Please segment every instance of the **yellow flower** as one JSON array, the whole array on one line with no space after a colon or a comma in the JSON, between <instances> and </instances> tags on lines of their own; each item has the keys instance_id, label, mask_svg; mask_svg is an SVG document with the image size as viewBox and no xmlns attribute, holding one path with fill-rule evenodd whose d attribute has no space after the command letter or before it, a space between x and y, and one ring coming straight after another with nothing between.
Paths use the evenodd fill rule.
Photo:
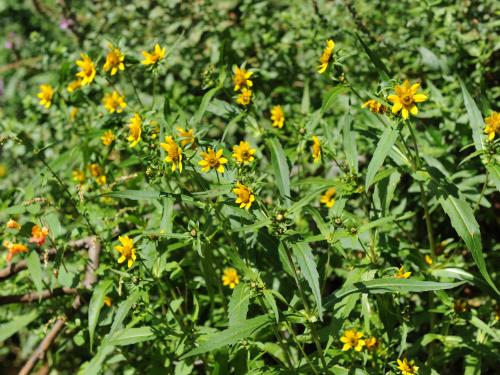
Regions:
<instances>
[{"instance_id":1,"label":"yellow flower","mask_svg":"<svg viewBox=\"0 0 500 375\"><path fill-rule=\"evenodd\" d=\"M397 359L398 368L401 372L401 375L414 375L418 374L418 371L419 367L415 366L413 360L409 362L408 362L407 358L403 358L403 360Z\"/></svg>"},{"instance_id":2,"label":"yellow flower","mask_svg":"<svg viewBox=\"0 0 500 375\"><path fill-rule=\"evenodd\" d=\"M382 104L375 100L371 99L369 99L369 100L364 103L363 102L362 108L368 108L372 113L376 113L381 114L385 112L386 111L386 107Z\"/></svg>"},{"instance_id":3,"label":"yellow flower","mask_svg":"<svg viewBox=\"0 0 500 375\"><path fill-rule=\"evenodd\" d=\"M78 89L82 86L82 80L75 80L71 82L70 82L68 86L67 85L67 90L70 94L71 93Z\"/></svg>"},{"instance_id":4,"label":"yellow flower","mask_svg":"<svg viewBox=\"0 0 500 375\"><path fill-rule=\"evenodd\" d=\"M153 52L150 53L146 51L141 52L143 53L144 59L141 64L148 65L153 65L157 63L164 58L166 51L165 47L162 49L159 44L155 44Z\"/></svg>"},{"instance_id":5,"label":"yellow flower","mask_svg":"<svg viewBox=\"0 0 500 375\"><path fill-rule=\"evenodd\" d=\"M72 173L72 177L74 181L82 183L85 179L85 175L84 171L78 170L73 170Z\"/></svg>"},{"instance_id":6,"label":"yellow flower","mask_svg":"<svg viewBox=\"0 0 500 375\"><path fill-rule=\"evenodd\" d=\"M313 136L312 139L313 139L312 154L313 158L315 163L319 162L321 158L321 144L319 140L316 136Z\"/></svg>"},{"instance_id":7,"label":"yellow flower","mask_svg":"<svg viewBox=\"0 0 500 375\"><path fill-rule=\"evenodd\" d=\"M284 113L281 106L279 105L275 105L271 110L271 115L272 125L273 127L282 128L284 124L285 118Z\"/></svg>"},{"instance_id":8,"label":"yellow flower","mask_svg":"<svg viewBox=\"0 0 500 375\"><path fill-rule=\"evenodd\" d=\"M236 269L232 268L227 268L224 270L224 274L222 277L223 285L225 286L229 286L229 288L234 289L236 285L240 282L240 278L238 274L237 273Z\"/></svg>"},{"instance_id":9,"label":"yellow flower","mask_svg":"<svg viewBox=\"0 0 500 375\"><path fill-rule=\"evenodd\" d=\"M182 170L182 150L173 139L170 135L165 138L165 143L161 143L160 145L164 150L168 154L164 160L164 161L172 164L171 169L173 173L178 167L180 173Z\"/></svg>"},{"instance_id":10,"label":"yellow flower","mask_svg":"<svg viewBox=\"0 0 500 375\"><path fill-rule=\"evenodd\" d=\"M370 350L368 351L374 350L376 349L378 345L378 340L376 339L377 338L373 336L365 340L366 349Z\"/></svg>"},{"instance_id":11,"label":"yellow flower","mask_svg":"<svg viewBox=\"0 0 500 375\"><path fill-rule=\"evenodd\" d=\"M241 91L236 100L237 103L242 105L245 106L249 105L251 101L252 95L252 90L250 90L245 87L241 89Z\"/></svg>"},{"instance_id":12,"label":"yellow flower","mask_svg":"<svg viewBox=\"0 0 500 375\"><path fill-rule=\"evenodd\" d=\"M331 40L327 40L326 46L324 49L322 54L320 58L320 64L318 67L318 72L320 73L324 73L328 67L329 63L331 62L335 45L334 41L330 39Z\"/></svg>"},{"instance_id":13,"label":"yellow flower","mask_svg":"<svg viewBox=\"0 0 500 375\"><path fill-rule=\"evenodd\" d=\"M432 259L429 255L425 255L424 258L425 263L430 266L433 264L433 260Z\"/></svg>"},{"instance_id":14,"label":"yellow flower","mask_svg":"<svg viewBox=\"0 0 500 375\"><path fill-rule=\"evenodd\" d=\"M405 272L404 267L405 266L401 266L398 271L394 276L395 278L402 279L402 278L407 279L411 276L412 272Z\"/></svg>"},{"instance_id":15,"label":"yellow flower","mask_svg":"<svg viewBox=\"0 0 500 375\"><path fill-rule=\"evenodd\" d=\"M2 244L8 249L8 253L6 257L7 261L10 262L13 256L16 254L29 251L28 250L28 249L24 244L16 243L11 243L10 241L4 240Z\"/></svg>"},{"instance_id":16,"label":"yellow flower","mask_svg":"<svg viewBox=\"0 0 500 375\"><path fill-rule=\"evenodd\" d=\"M89 167L90 172L93 177L97 177L102 174L102 170L100 166L98 164L94 163L92 164L90 164Z\"/></svg>"},{"instance_id":17,"label":"yellow flower","mask_svg":"<svg viewBox=\"0 0 500 375\"><path fill-rule=\"evenodd\" d=\"M105 175L101 175L97 177L96 178L96 183L101 186L106 184L107 180Z\"/></svg>"},{"instance_id":18,"label":"yellow flower","mask_svg":"<svg viewBox=\"0 0 500 375\"><path fill-rule=\"evenodd\" d=\"M235 161L240 164L247 164L251 162L255 159L254 155L256 152L256 150L251 148L251 146L248 142L244 141L240 141L239 147L238 145L233 146L233 152L232 156Z\"/></svg>"},{"instance_id":19,"label":"yellow flower","mask_svg":"<svg viewBox=\"0 0 500 375\"><path fill-rule=\"evenodd\" d=\"M233 189L233 193L237 196L235 203L240 204L240 208L245 208L247 211L251 206L254 201L255 201L255 197L251 189L237 181L236 183L236 187Z\"/></svg>"},{"instance_id":20,"label":"yellow flower","mask_svg":"<svg viewBox=\"0 0 500 375\"><path fill-rule=\"evenodd\" d=\"M181 142L182 147L184 147L189 144L191 148L195 148L196 146L195 138L194 133L194 129L190 128L192 129L187 130L187 131L180 127L175 128L181 138L180 144Z\"/></svg>"},{"instance_id":21,"label":"yellow flower","mask_svg":"<svg viewBox=\"0 0 500 375\"><path fill-rule=\"evenodd\" d=\"M484 131L488 136L488 138L491 142L495 137L496 133L500 133L500 113L497 112L493 112L489 117L485 118L485 123L486 125Z\"/></svg>"},{"instance_id":22,"label":"yellow flower","mask_svg":"<svg viewBox=\"0 0 500 375\"><path fill-rule=\"evenodd\" d=\"M51 105L54 92L53 88L50 85L44 84L40 86L40 91L37 96L39 99L39 104L43 106L48 109Z\"/></svg>"},{"instance_id":23,"label":"yellow flower","mask_svg":"<svg viewBox=\"0 0 500 375\"><path fill-rule=\"evenodd\" d=\"M106 72L110 71L111 76L115 75L119 69L120 70L123 71L125 67L123 62L125 57L119 48L115 47L111 44L109 44L110 50L106 57L106 61L103 67L104 71Z\"/></svg>"},{"instance_id":24,"label":"yellow flower","mask_svg":"<svg viewBox=\"0 0 500 375\"><path fill-rule=\"evenodd\" d=\"M392 113L396 114L397 112L401 111L402 116L405 120L409 118L409 114L417 115L418 109L415 103L420 103L425 101L429 98L424 94L416 94L421 84L417 83L410 86L409 80L405 80L402 85L395 85L395 94L389 95L388 100L393 103Z\"/></svg>"},{"instance_id":25,"label":"yellow flower","mask_svg":"<svg viewBox=\"0 0 500 375\"><path fill-rule=\"evenodd\" d=\"M109 130L105 132L101 138L103 145L107 146L111 145L116 138L114 134L111 130Z\"/></svg>"},{"instance_id":26,"label":"yellow flower","mask_svg":"<svg viewBox=\"0 0 500 375\"><path fill-rule=\"evenodd\" d=\"M107 307L111 307L113 303L112 299L108 296L105 296L104 303Z\"/></svg>"},{"instance_id":27,"label":"yellow flower","mask_svg":"<svg viewBox=\"0 0 500 375\"><path fill-rule=\"evenodd\" d=\"M335 199L333 198L334 194L335 196L336 190L333 186L332 188L329 188L321 197L320 202L325 204L326 207L331 208L335 203Z\"/></svg>"},{"instance_id":28,"label":"yellow flower","mask_svg":"<svg viewBox=\"0 0 500 375\"><path fill-rule=\"evenodd\" d=\"M365 344L365 340L361 339L363 337L363 333L359 332L358 333L355 329L351 329L344 332L344 334L340 339L340 341L344 344L342 348L342 351L347 351L351 349L353 349L358 352L360 352Z\"/></svg>"},{"instance_id":29,"label":"yellow flower","mask_svg":"<svg viewBox=\"0 0 500 375\"><path fill-rule=\"evenodd\" d=\"M134 247L134 241L127 236L119 236L118 240L122 245L115 245L115 250L121 254L120 258L118 259L118 263L122 263L128 260L128 269L132 266L136 259L136 250Z\"/></svg>"},{"instance_id":30,"label":"yellow flower","mask_svg":"<svg viewBox=\"0 0 500 375\"><path fill-rule=\"evenodd\" d=\"M5 164L0 164L0 178L3 178L7 173L7 168Z\"/></svg>"},{"instance_id":31,"label":"yellow flower","mask_svg":"<svg viewBox=\"0 0 500 375\"><path fill-rule=\"evenodd\" d=\"M15 220L11 218L11 220L10 218L6 224L6 227L10 229L15 229L19 230L21 227L19 223Z\"/></svg>"},{"instance_id":32,"label":"yellow flower","mask_svg":"<svg viewBox=\"0 0 500 375\"><path fill-rule=\"evenodd\" d=\"M103 102L104 106L110 113L114 113L115 111L120 114L127 105L125 101L124 102L124 97L120 95L117 91L113 91L110 95L110 93L104 95Z\"/></svg>"},{"instance_id":33,"label":"yellow flower","mask_svg":"<svg viewBox=\"0 0 500 375\"><path fill-rule=\"evenodd\" d=\"M202 167L202 172L209 172L210 169L213 169L220 173L224 173L224 164L228 163L228 159L222 156L223 151L222 149L215 152L212 148L208 148L207 152L201 152L201 156L203 160L200 160L198 164Z\"/></svg>"},{"instance_id":34,"label":"yellow flower","mask_svg":"<svg viewBox=\"0 0 500 375\"><path fill-rule=\"evenodd\" d=\"M141 140L142 126L142 121L141 116L137 113L135 113L133 117L130 119L129 128L129 136L127 139L130 143L130 147L132 148L136 146L140 141Z\"/></svg>"},{"instance_id":35,"label":"yellow flower","mask_svg":"<svg viewBox=\"0 0 500 375\"><path fill-rule=\"evenodd\" d=\"M249 79L253 73L246 70L246 69L235 66L233 68L234 77L233 75L234 89L234 91L238 91L241 89L245 88L249 88L253 86L253 82Z\"/></svg>"},{"instance_id":36,"label":"yellow flower","mask_svg":"<svg viewBox=\"0 0 500 375\"><path fill-rule=\"evenodd\" d=\"M29 241L30 243L34 243L39 246L42 246L45 242L47 234L48 236L49 231L47 227L42 227L42 228L35 224L32 228L32 236Z\"/></svg>"},{"instance_id":37,"label":"yellow flower","mask_svg":"<svg viewBox=\"0 0 500 375\"><path fill-rule=\"evenodd\" d=\"M80 80L81 86L85 86L91 84L95 78L96 72L95 66L93 62L87 54L81 54L81 60L77 60L76 64L81 69L76 75Z\"/></svg>"}]
</instances>

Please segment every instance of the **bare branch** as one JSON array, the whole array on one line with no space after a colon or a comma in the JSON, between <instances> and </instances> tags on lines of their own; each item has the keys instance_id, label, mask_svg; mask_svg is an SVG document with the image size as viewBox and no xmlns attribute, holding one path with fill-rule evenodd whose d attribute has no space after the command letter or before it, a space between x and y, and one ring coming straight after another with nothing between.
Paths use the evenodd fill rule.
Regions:
<instances>
[{"instance_id":1,"label":"bare branch","mask_svg":"<svg viewBox=\"0 0 500 375\"><path fill-rule=\"evenodd\" d=\"M62 287L64 288L56 288L52 290L46 290L39 292L31 292L26 294L18 295L14 295L0 296L0 305L10 304L15 303L29 303L51 298L71 294L76 294L78 289Z\"/></svg>"},{"instance_id":2,"label":"bare branch","mask_svg":"<svg viewBox=\"0 0 500 375\"><path fill-rule=\"evenodd\" d=\"M49 349L59 334L64 328L67 317L58 318L55 324L33 353L20 371L18 375L28 375L34 368L38 360L42 360ZM83 286L90 290L92 286L97 280L95 273L99 265L99 257L101 250L101 245L95 236L84 240L80 240L88 249L89 260L83 282ZM72 305L74 310L66 315L72 316L81 305L81 299L79 295L77 295L74 300Z\"/></svg>"}]
</instances>

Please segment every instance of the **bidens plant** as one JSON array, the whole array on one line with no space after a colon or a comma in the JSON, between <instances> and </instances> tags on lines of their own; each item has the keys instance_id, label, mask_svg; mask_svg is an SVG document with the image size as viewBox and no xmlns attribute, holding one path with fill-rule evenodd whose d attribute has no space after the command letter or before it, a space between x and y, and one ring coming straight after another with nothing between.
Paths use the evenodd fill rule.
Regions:
<instances>
[{"instance_id":1,"label":"bidens plant","mask_svg":"<svg viewBox=\"0 0 500 375\"><path fill-rule=\"evenodd\" d=\"M1 249L0 342L4 343L0 356L3 372L81 374L136 373L211 374L398 374L495 373L500 335L499 246L496 240L499 177L498 150L499 114L495 110L498 39L490 33L494 25L491 0L482 5L426 3L360 2L262 2L131 2L120 8L110 2L25 2L1 7L6 48L0 52L0 233Z\"/></svg>"}]
</instances>

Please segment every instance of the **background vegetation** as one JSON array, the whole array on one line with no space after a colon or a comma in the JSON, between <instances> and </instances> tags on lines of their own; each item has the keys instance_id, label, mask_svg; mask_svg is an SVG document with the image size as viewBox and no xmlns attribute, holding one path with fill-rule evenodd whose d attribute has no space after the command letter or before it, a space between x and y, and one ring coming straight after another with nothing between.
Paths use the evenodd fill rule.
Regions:
<instances>
[{"instance_id":1,"label":"background vegetation","mask_svg":"<svg viewBox=\"0 0 500 375\"><path fill-rule=\"evenodd\" d=\"M493 121L499 100L499 4L495 1L278 1L74 1L0 1L0 239L3 243L0 265L0 373L77 373L266 374L283 373L382 374L496 374L500 333L498 226L500 174L497 139L485 135L485 120ZM404 80L419 84L428 99L418 104L419 113L405 122L388 98ZM251 103L239 104L233 81L236 66L252 71ZM75 79L81 54L88 54L97 71L92 83L69 92L68 87ZM225 172L203 172L199 162L208 148L224 150ZM116 47L125 55L123 68L113 75L103 69L108 53ZM256 150L253 161L241 165L231 154L243 140ZM250 188L256 200L246 209L235 202L236 181ZM102 102L114 91L121 94L127 106L111 114ZM335 46L325 74L317 73L326 40L334 40ZM141 140L132 148L130 120L137 113L143 119ZM144 65L143 51L153 52L156 43L167 52L156 64ZM119 263L126 236L132 240L136 258ZM271 110L280 104L285 117L283 128L273 126ZM39 102L40 85L51 85L50 107ZM182 151L182 173L165 158ZM380 114L361 107L369 98L380 102ZM333 207L324 193L335 187ZM193 130L194 141L176 129Z\"/></svg>"}]
</instances>

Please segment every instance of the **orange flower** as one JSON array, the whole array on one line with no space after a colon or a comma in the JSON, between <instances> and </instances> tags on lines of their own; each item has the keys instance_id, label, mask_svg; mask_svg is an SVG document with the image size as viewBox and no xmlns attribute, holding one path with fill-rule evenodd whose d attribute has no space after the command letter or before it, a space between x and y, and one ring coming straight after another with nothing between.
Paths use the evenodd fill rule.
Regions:
<instances>
[{"instance_id":1,"label":"orange flower","mask_svg":"<svg viewBox=\"0 0 500 375\"><path fill-rule=\"evenodd\" d=\"M32 236L29 241L30 243L34 243L38 246L42 246L45 242L46 236L47 236L49 232L48 228L44 227L40 228L38 225L34 225L32 229Z\"/></svg>"},{"instance_id":2,"label":"orange flower","mask_svg":"<svg viewBox=\"0 0 500 375\"><path fill-rule=\"evenodd\" d=\"M6 240L4 241L3 242L3 246L7 248L9 252L6 257L7 261L10 262L13 256L16 254L23 252L27 252L28 248L23 244L17 243L12 243Z\"/></svg>"}]
</instances>

